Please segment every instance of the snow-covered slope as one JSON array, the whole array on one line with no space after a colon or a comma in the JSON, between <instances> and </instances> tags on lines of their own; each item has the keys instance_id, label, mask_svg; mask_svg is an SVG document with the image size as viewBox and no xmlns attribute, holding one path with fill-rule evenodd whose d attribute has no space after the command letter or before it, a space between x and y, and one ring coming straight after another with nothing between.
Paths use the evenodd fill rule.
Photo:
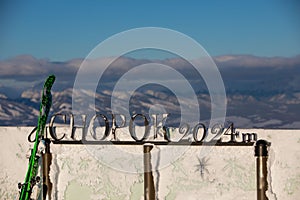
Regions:
<instances>
[{"instance_id":1,"label":"snow-covered slope","mask_svg":"<svg viewBox=\"0 0 300 200\"><path fill-rule=\"evenodd\" d=\"M256 127L263 128L299 128L300 118L299 120L300 110L300 94L296 92L289 94L277 94L258 97L247 94L227 94L227 120L233 121L237 127L252 128ZM22 93L21 98L17 99L12 99L8 98L4 95L0 95L0 124L10 126L35 125L37 120L40 97L40 91L28 90ZM172 114L168 122L171 124L180 116L180 106L178 100L174 94L164 91L157 91L150 89L144 91L136 91L135 95L130 100L130 112L147 114L153 105L160 105L167 112ZM76 92L76 100L82 108L91 108L95 106L96 112L105 114L111 112L111 90L105 89L96 93L96 95L91 91L81 90ZM53 92L53 104L50 115L60 112L67 113L72 113L72 103L73 89L67 89L65 90ZM211 105L209 94L198 94L198 100L200 107L200 113L201 121L207 122L210 119ZM114 106L124 109L124 112L128 112L121 103L123 98L128 94L122 93L116 95L120 100L115 102ZM193 106L189 97L183 99L183 104ZM88 97L94 101L86 102L84 97Z\"/></svg>"}]
</instances>

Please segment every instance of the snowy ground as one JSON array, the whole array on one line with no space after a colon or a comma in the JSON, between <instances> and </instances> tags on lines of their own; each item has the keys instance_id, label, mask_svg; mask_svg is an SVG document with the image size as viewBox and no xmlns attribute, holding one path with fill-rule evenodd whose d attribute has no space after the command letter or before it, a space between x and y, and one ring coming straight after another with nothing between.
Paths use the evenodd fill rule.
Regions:
<instances>
[{"instance_id":1,"label":"snowy ground","mask_svg":"<svg viewBox=\"0 0 300 200\"><path fill-rule=\"evenodd\" d=\"M156 190L160 199L219 199L228 199L251 200L256 199L256 182L255 177L256 173L254 151L254 147L221 147L213 147L205 157L200 157L202 151L200 147L189 147L185 149L183 155L166 165L161 167L159 171L154 172ZM113 160L108 164L92 155L90 149L82 145L59 145L51 144L51 150L53 157L51 168L51 180L54 185L53 199L123 199L138 200L143 199L143 174L138 167L144 160L131 158L121 158L117 161ZM280 130L250 129L241 131L254 132L258 133L258 139L265 139L272 143L268 162L269 170L269 190L268 195L270 200L274 199L295 200L299 198L300 194L300 130ZM23 181L27 167L26 153L30 145L26 139L33 127L0 127L0 147L1 167L0 178L1 185L0 192L0 199L15 199L18 192L17 183ZM132 147L123 145L122 149L127 152L134 152L138 155L142 155L143 147L139 146ZM137 173L124 172L129 164L136 166ZM168 158L162 156L159 164L153 162L153 166L161 164ZM98 147L99 151L109 150L114 147ZM123 166L124 170L120 171Z\"/></svg>"}]
</instances>

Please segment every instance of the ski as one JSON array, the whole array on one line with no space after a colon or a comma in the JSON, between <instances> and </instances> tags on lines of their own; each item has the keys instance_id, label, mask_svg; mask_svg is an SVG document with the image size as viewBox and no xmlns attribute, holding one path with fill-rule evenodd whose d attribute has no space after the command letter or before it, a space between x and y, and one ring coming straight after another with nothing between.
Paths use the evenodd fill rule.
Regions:
<instances>
[{"instance_id":1,"label":"ski","mask_svg":"<svg viewBox=\"0 0 300 200\"><path fill-rule=\"evenodd\" d=\"M27 171L24 183L18 185L20 190L21 190L20 193L19 200L30 200L31 198L32 189L35 184L40 181L40 177L36 177L38 168L38 162L39 156L38 158L37 154L39 143L42 139L43 141L43 135L47 120L50 109L52 104L52 100L51 89L53 84L55 80L55 76L54 75L50 75L46 80L43 88L41 102L40 106L40 110L37 127L34 145L29 158L28 170Z\"/></svg>"}]
</instances>

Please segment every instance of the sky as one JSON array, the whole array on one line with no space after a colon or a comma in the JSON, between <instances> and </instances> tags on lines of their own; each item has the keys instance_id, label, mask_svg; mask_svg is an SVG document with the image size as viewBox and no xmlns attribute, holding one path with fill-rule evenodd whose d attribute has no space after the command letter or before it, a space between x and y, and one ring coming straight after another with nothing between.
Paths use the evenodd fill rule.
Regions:
<instances>
[{"instance_id":1,"label":"sky","mask_svg":"<svg viewBox=\"0 0 300 200\"><path fill-rule=\"evenodd\" d=\"M214 56L234 54L242 54L271 57L277 56L292 57L300 54L300 4L295 0L256 0L248 1L238 0L218 1L214 0L208 1L125 1L107 0L73 1L69 0L63 1L56 0L46 1L30 0L26 1L16 0L3 0L0 4L0 60L11 58L18 55L27 54L39 58L45 58L55 61L64 61L76 58L84 58L99 43L113 35L129 29L143 27L160 27L172 29L183 33L191 37L203 46L210 55Z\"/></svg>"}]
</instances>

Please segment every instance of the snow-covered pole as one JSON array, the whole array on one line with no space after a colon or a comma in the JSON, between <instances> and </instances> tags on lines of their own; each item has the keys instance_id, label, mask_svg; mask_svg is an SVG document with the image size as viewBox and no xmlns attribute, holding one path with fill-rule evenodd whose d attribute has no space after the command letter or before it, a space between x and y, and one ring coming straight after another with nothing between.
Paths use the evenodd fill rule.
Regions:
<instances>
[{"instance_id":1,"label":"snow-covered pole","mask_svg":"<svg viewBox=\"0 0 300 200\"><path fill-rule=\"evenodd\" d=\"M256 142L255 149L256 164L257 180L257 200L268 200L267 196L266 195L266 191L268 190L267 173L268 173L267 168L268 152L268 148L271 144L265 140L260 140Z\"/></svg>"}]
</instances>

